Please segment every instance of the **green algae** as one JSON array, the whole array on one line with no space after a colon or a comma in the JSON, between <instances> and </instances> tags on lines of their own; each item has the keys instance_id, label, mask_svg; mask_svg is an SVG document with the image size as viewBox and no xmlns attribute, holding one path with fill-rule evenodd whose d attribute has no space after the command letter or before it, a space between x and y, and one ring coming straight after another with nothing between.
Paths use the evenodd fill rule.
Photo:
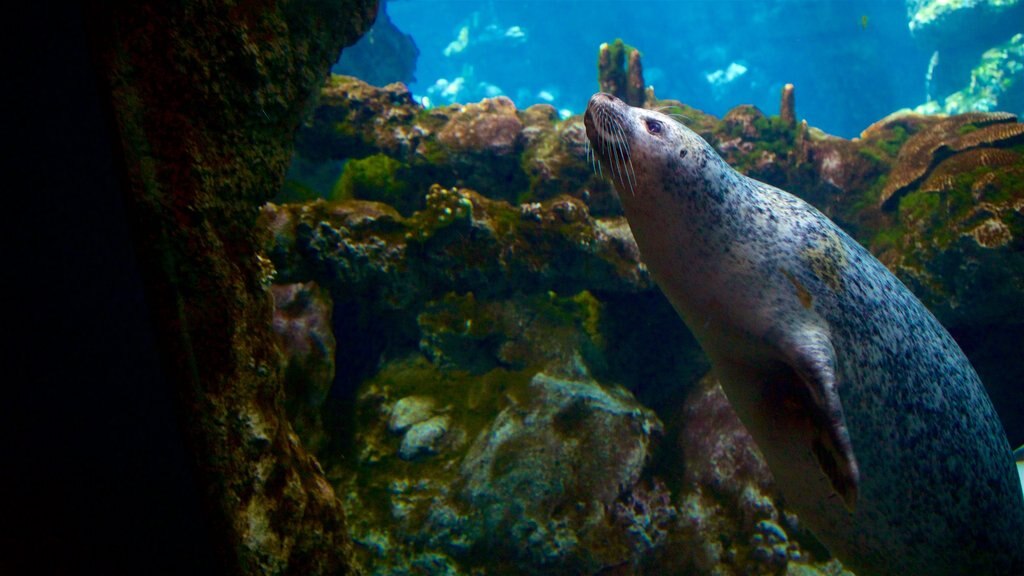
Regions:
<instances>
[{"instance_id":1,"label":"green algae","mask_svg":"<svg viewBox=\"0 0 1024 576\"><path fill-rule=\"evenodd\" d=\"M422 356L415 354L385 363L376 375L361 384L356 418L362 450L356 462L335 468L334 482L344 502L357 541L370 537L368 531L380 526L394 526L398 543L392 541L393 553L410 546L415 550L421 543L408 541L399 533L412 534L429 519L437 498L446 498L455 508L454 513L463 517L471 513L462 499L444 496L460 479L460 468L453 464L462 461L473 440L491 425L495 416L513 402L527 402L529 383L538 370L535 366L516 371L498 367L483 374L474 374L464 370L439 368ZM409 396L430 397L438 411L449 417L451 431L465 440L451 444L442 454L409 462L397 456L402 437L387 429L387 412L396 401ZM373 551L362 550L368 560ZM376 553L387 557L387 549Z\"/></svg>"},{"instance_id":2,"label":"green algae","mask_svg":"<svg viewBox=\"0 0 1024 576\"><path fill-rule=\"evenodd\" d=\"M377 201L391 205L402 213L410 213L419 206L419 196L415 193L415 179L406 165L385 154L377 154L361 159L352 159L345 163L344 170L331 191L330 200L338 200L355 199Z\"/></svg>"}]
</instances>

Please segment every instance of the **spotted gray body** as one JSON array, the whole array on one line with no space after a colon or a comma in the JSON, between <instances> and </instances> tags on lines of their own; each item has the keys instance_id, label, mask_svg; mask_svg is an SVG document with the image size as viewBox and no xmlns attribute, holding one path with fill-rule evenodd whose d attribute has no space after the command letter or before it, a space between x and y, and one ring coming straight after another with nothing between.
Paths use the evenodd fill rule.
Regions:
<instances>
[{"instance_id":1,"label":"spotted gray body","mask_svg":"<svg viewBox=\"0 0 1024 576\"><path fill-rule=\"evenodd\" d=\"M951 336L911 292L868 252L812 206L786 192L739 174L726 164L701 137L661 113L631 107L607 94L594 95L585 116L588 138L602 169L614 182L644 260L656 281L703 346L734 408L764 454L787 504L835 555L859 575L1024 575L1024 501L1007 437L977 375Z\"/></svg>"}]
</instances>

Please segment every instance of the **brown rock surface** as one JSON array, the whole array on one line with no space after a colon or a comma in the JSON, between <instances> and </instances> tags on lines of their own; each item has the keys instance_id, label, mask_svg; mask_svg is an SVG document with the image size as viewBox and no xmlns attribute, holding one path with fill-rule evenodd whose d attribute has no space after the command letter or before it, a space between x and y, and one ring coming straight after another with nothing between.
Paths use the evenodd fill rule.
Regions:
<instances>
[{"instance_id":1,"label":"brown rock surface","mask_svg":"<svg viewBox=\"0 0 1024 576\"><path fill-rule=\"evenodd\" d=\"M271 328L272 305L266 261L259 259L255 223L258 207L278 189L291 156L293 132L342 45L353 43L374 19L376 3L356 0L331 4L311 1L232 5L198 0L178 3L144 2L129 5L96 3L90 12L91 34L120 142L120 152L127 183L129 208L149 301L195 459L217 544L228 573L306 574L349 573L351 548L342 509L314 459L306 453L285 417L280 357Z\"/></svg>"}]
</instances>

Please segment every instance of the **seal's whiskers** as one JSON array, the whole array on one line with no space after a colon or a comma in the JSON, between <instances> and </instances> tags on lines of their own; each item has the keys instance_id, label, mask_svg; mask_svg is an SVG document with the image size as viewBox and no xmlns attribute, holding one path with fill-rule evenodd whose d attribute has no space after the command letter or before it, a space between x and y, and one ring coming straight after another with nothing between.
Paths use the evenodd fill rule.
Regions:
<instances>
[{"instance_id":1,"label":"seal's whiskers","mask_svg":"<svg viewBox=\"0 0 1024 576\"><path fill-rule=\"evenodd\" d=\"M625 171L631 194L635 196L636 177L632 162L628 141L625 136L624 131L620 125L615 125L618 131L620 136L625 159L622 167L627 169ZM628 161L628 167L625 166Z\"/></svg>"}]
</instances>

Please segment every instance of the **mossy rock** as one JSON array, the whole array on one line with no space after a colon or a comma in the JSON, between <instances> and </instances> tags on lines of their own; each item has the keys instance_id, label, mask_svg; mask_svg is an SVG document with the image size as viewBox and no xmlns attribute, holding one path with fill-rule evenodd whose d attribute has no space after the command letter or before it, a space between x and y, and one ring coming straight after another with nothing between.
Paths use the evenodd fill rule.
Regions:
<instances>
[{"instance_id":1,"label":"mossy rock","mask_svg":"<svg viewBox=\"0 0 1024 576\"><path fill-rule=\"evenodd\" d=\"M401 162L384 154L377 154L366 158L349 160L331 193L331 200L359 199L382 202L391 205L404 215L408 215L422 206L422 193L416 189L414 176L411 170Z\"/></svg>"}]
</instances>

